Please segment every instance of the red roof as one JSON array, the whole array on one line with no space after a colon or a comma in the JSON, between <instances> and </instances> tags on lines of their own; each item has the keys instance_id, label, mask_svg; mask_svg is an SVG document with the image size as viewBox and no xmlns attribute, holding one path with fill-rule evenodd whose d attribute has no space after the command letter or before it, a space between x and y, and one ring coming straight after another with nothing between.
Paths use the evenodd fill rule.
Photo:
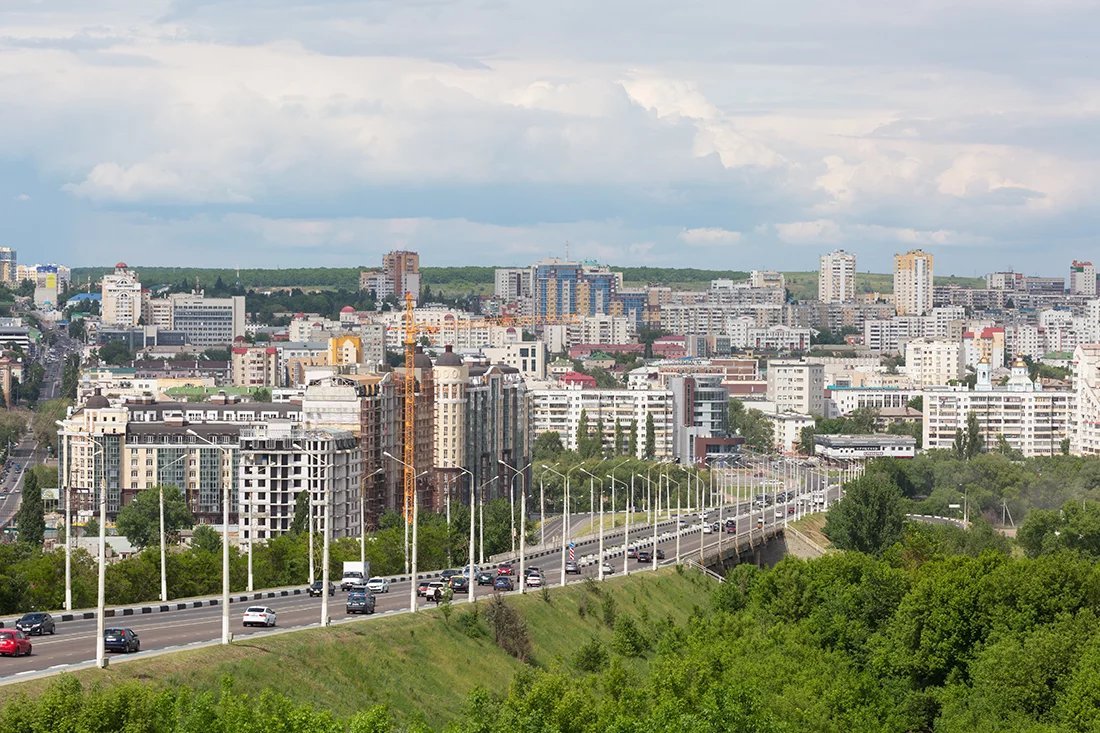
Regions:
<instances>
[{"instance_id":1,"label":"red roof","mask_svg":"<svg viewBox=\"0 0 1100 733\"><path fill-rule=\"evenodd\" d=\"M347 305L342 308L340 312L343 313L354 313L355 309L351 306Z\"/></svg>"},{"instance_id":2,"label":"red roof","mask_svg":"<svg viewBox=\"0 0 1100 733\"><path fill-rule=\"evenodd\" d=\"M585 387L596 387L597 383L595 378L590 375L585 374L574 371L570 371L561 376L560 381L566 384L579 384Z\"/></svg>"},{"instance_id":3,"label":"red roof","mask_svg":"<svg viewBox=\"0 0 1100 733\"><path fill-rule=\"evenodd\" d=\"M128 265L124 262L117 262L115 266L116 269L127 269Z\"/></svg>"}]
</instances>

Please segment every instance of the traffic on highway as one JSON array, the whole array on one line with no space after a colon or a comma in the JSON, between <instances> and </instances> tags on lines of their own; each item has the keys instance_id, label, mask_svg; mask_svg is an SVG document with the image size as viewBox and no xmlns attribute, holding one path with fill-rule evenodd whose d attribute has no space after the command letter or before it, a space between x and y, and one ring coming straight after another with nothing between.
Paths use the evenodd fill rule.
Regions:
<instances>
[{"instance_id":1,"label":"traffic on highway","mask_svg":"<svg viewBox=\"0 0 1100 733\"><path fill-rule=\"evenodd\" d=\"M591 540L577 546L574 558L565 557L566 582L602 577L618 577L627 572L651 570L654 552L660 565L713 556L723 542L727 548L750 541L760 542L818 501L831 503L839 497L840 485L805 481L788 492L749 495L751 500L698 512L668 517L659 521L655 548L653 524L644 522L644 512L627 537L621 528L606 533L603 557L599 556L597 543ZM233 636L238 640L273 633L320 626L322 602L329 599L330 622L338 624L409 611L410 581L406 579L371 578L345 591L332 587L327 594L319 584L314 594L308 584L264 597L230 604ZM114 655L135 658L164 651L217 643L221 638L221 603L208 602L195 607L159 612L159 606L129 610L135 614L106 620L108 624L122 622L105 630L106 648ZM0 679L7 681L94 664L97 621L94 617L56 623L51 617L49 626L29 627L30 653L0 660ZM473 568L471 585L469 568L456 568L417 582L417 609L437 604L451 593L454 603L465 602L470 585L476 600L501 592L518 592L520 567L518 555L501 562ZM525 553L522 572L528 589L559 585L563 554L546 546Z\"/></svg>"}]
</instances>

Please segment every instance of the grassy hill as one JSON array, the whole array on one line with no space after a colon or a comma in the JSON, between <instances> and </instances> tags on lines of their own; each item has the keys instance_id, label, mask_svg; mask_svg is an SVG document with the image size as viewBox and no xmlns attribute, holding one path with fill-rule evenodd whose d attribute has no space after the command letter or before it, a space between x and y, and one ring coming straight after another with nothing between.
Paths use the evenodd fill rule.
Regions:
<instances>
[{"instance_id":1,"label":"grassy hill","mask_svg":"<svg viewBox=\"0 0 1100 733\"><path fill-rule=\"evenodd\" d=\"M374 619L244 641L226 647L214 646L115 665L103 671L91 669L73 673L86 687L95 682L108 686L127 681L142 681L154 686L183 686L198 691L217 692L229 678L235 691L257 695L267 689L344 717L377 703L386 703L407 722L422 720L438 730L456 717L474 689L504 690L524 666L495 645L482 613L475 619L463 604L454 606L449 621L440 610ZM608 643L612 633L603 619L603 600L584 583L508 599L523 616L533 641L533 665L544 667L568 665L577 648L594 637ZM610 580L600 586L617 611L643 621L670 618L680 626L697 607L706 607L714 582L691 570L680 574L670 569ZM0 686L0 707L11 703L22 694L36 699L51 686L50 678ZM628 660L639 668L647 664L645 659Z\"/></svg>"}]
</instances>

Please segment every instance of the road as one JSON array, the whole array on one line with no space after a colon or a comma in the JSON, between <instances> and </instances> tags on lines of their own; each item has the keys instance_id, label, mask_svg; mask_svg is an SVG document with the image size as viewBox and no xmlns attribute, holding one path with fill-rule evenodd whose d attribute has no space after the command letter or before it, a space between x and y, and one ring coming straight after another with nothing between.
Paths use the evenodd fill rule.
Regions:
<instances>
[{"instance_id":1,"label":"road","mask_svg":"<svg viewBox=\"0 0 1100 733\"><path fill-rule=\"evenodd\" d=\"M134 628L141 640L142 651L126 658L139 658L152 652L216 642L221 636L221 606L205 607L109 619L106 624ZM57 624L57 635L32 638L34 654L28 658L0 659L0 681L15 681L28 674L66 669L73 665L88 665L94 660L96 623L94 618ZM306 628L319 626L321 599L298 595L230 605L231 628L237 641L271 632L265 629L244 629L239 620L247 605L268 605L278 613L278 628ZM376 595L377 611L374 617L390 612L407 611L409 606L409 581L392 583L390 593ZM701 534L697 527L684 531L680 539L681 558L699 558L701 540L705 549L717 547L719 534ZM550 555L527 559L527 565L539 566L549 587L559 585L561 556L556 552ZM670 524L662 522L660 547L666 554L665 564L675 563L676 540ZM345 594L338 590L330 600L330 615L336 624L348 619L344 606ZM636 525L631 532L632 544L643 548L652 543L653 525ZM623 574L623 562L629 562L631 572L652 569L651 563L640 564L620 556L609 560L617 576ZM743 505L737 528L745 531L762 513L758 510L748 513ZM568 582L598 575L598 565L593 562L582 568L582 576L567 575ZM578 548L578 560L598 550L597 544ZM475 587L475 598L484 598L492 593L490 587ZM781 524L772 511L763 513L767 525ZM720 540L728 545L733 537L723 534ZM430 606L422 599L418 599L418 607ZM713 511L709 518L717 522L718 512ZM463 592L455 600L460 603L466 600Z\"/></svg>"}]
</instances>

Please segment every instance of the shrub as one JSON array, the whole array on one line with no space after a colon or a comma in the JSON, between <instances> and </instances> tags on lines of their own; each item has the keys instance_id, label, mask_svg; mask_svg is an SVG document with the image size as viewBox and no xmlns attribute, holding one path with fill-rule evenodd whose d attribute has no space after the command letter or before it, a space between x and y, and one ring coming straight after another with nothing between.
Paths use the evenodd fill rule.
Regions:
<instances>
[{"instance_id":1,"label":"shrub","mask_svg":"<svg viewBox=\"0 0 1100 733\"><path fill-rule=\"evenodd\" d=\"M597 637L593 637L578 649L573 658L573 664L576 669L585 672L599 672L607 665L609 656L602 642Z\"/></svg>"},{"instance_id":2,"label":"shrub","mask_svg":"<svg viewBox=\"0 0 1100 733\"><path fill-rule=\"evenodd\" d=\"M611 644L612 649L623 656L630 657L635 657L639 656L649 649L649 643L639 630L630 616L622 615L615 621Z\"/></svg>"},{"instance_id":3,"label":"shrub","mask_svg":"<svg viewBox=\"0 0 1100 733\"><path fill-rule=\"evenodd\" d=\"M530 636L525 622L517 610L505 602L503 598L495 595L488 605L486 612L486 618L492 631L495 641L500 648L521 661L527 662L531 655L532 648Z\"/></svg>"},{"instance_id":4,"label":"shrub","mask_svg":"<svg viewBox=\"0 0 1100 733\"><path fill-rule=\"evenodd\" d=\"M601 603L602 616L604 622L609 628L614 626L616 615L616 605L614 599L611 595L605 595Z\"/></svg>"}]
</instances>

